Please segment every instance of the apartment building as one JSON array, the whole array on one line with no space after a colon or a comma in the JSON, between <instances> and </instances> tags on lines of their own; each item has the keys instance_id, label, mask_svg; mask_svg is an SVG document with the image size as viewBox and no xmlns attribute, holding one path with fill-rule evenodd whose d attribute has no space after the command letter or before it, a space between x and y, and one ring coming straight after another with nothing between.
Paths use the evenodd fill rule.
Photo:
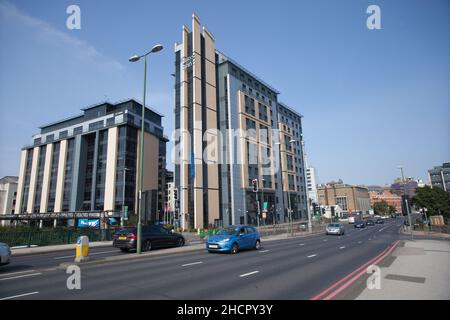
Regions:
<instances>
[{"instance_id":1,"label":"apartment building","mask_svg":"<svg viewBox=\"0 0 450 320\"><path fill-rule=\"evenodd\" d=\"M137 212L139 205L137 188L139 181L139 146L142 105L136 101L132 99L114 104L107 102L94 105L82 109L82 114L39 127L41 132L33 137L33 144L22 148L15 213L53 213L87 211L121 211L126 205L131 214ZM165 183L164 170L160 170L161 167L165 168L166 146L167 139L163 134L163 128L161 124L162 115L146 106L145 112L144 165L143 190L144 220L155 220L158 213L163 207L164 198L157 196L164 193Z\"/></svg>"},{"instance_id":2,"label":"apartment building","mask_svg":"<svg viewBox=\"0 0 450 320\"><path fill-rule=\"evenodd\" d=\"M201 228L213 225L281 223L287 220L290 206L294 219L307 216L307 204L302 145L301 115L278 100L278 91L220 51L216 50L214 37L200 22L195 13L192 18L192 28L182 27L182 43L175 43L175 127L178 132L175 144L176 151L174 177L176 187L179 191L181 226L185 228ZM253 190L254 180L258 184L258 193ZM290 126L283 131L280 122Z\"/></svg>"}]
</instances>

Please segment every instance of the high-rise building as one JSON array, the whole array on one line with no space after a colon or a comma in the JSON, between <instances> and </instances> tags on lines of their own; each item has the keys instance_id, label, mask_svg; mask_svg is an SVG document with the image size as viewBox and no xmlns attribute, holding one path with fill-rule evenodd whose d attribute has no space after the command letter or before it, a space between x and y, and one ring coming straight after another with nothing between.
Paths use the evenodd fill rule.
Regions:
<instances>
[{"instance_id":1,"label":"high-rise building","mask_svg":"<svg viewBox=\"0 0 450 320\"><path fill-rule=\"evenodd\" d=\"M442 189L450 194L450 163L443 163L443 165L441 166L437 166L432 169L428 170L430 184L432 188L437 187L438 187Z\"/></svg>"},{"instance_id":2,"label":"high-rise building","mask_svg":"<svg viewBox=\"0 0 450 320\"><path fill-rule=\"evenodd\" d=\"M307 181L308 195L309 201L312 203L318 203L317 184L317 172L315 167L311 166L310 166L306 168L307 176Z\"/></svg>"},{"instance_id":3,"label":"high-rise building","mask_svg":"<svg viewBox=\"0 0 450 320\"><path fill-rule=\"evenodd\" d=\"M16 199L17 193L18 177L12 176L7 176L0 179L0 215L7 215L14 214L15 210ZM4 225L9 224L9 222L1 220L1 224Z\"/></svg>"},{"instance_id":4,"label":"high-rise building","mask_svg":"<svg viewBox=\"0 0 450 320\"><path fill-rule=\"evenodd\" d=\"M287 209L290 202L294 219L306 217L306 192L303 161L301 115L278 101L278 91L215 48L215 39L206 27L202 28L198 16L192 15L192 31L185 25L182 30L182 42L175 45L175 127L178 132L175 143L175 184L179 191L181 226L185 228L202 228L211 225L250 224L284 222L288 215Z\"/></svg>"},{"instance_id":5,"label":"high-rise building","mask_svg":"<svg viewBox=\"0 0 450 320\"><path fill-rule=\"evenodd\" d=\"M138 205L139 147L142 105L133 99L113 104L107 102L98 104L82 109L83 114L42 126L39 134L33 136L33 145L22 148L15 213L51 213L85 211L121 211L125 205L130 213L137 212ZM143 198L145 213L144 220L156 220L158 211L163 207L164 197L157 197L164 192L164 173L165 163L167 138L163 134L163 128L161 122L162 115L149 108L145 108L145 120Z\"/></svg>"}]
</instances>

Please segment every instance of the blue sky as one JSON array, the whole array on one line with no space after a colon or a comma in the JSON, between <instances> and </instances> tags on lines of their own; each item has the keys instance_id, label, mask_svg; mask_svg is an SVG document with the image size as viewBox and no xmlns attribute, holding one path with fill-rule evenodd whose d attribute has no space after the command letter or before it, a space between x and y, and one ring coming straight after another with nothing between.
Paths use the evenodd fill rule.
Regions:
<instances>
[{"instance_id":1,"label":"blue sky","mask_svg":"<svg viewBox=\"0 0 450 320\"><path fill-rule=\"evenodd\" d=\"M304 115L304 134L309 162L317 168L321 183L340 178L345 182L357 184L383 184L392 182L399 174L397 165L403 164L406 175L426 179L428 169L450 159L450 2L434 0L382 1L279 1L235 0L223 2L202 0L130 1L101 1L0 0L0 176L18 174L20 148L31 141L39 126L81 112L80 108L105 100L113 101L142 96L142 65L127 62L130 55L144 52L156 43L162 43L166 48L149 60L148 100L150 105L165 115L164 124L168 135L173 128L173 99L174 43L181 40L181 24L190 25L192 12L196 12L202 21L215 36L217 48L225 53L280 91L279 99ZM66 25L66 7L75 3L81 7L81 30L67 30ZM366 26L367 8L371 3L381 7L381 30L368 30Z\"/></svg>"}]
</instances>

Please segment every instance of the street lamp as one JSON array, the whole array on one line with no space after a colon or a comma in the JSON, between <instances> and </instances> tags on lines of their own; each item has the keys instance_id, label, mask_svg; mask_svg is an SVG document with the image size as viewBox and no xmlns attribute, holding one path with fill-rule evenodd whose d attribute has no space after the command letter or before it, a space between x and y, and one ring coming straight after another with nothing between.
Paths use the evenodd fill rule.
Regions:
<instances>
[{"instance_id":1,"label":"street lamp","mask_svg":"<svg viewBox=\"0 0 450 320\"><path fill-rule=\"evenodd\" d=\"M308 189L306 190L307 194L307 205L308 223L308 230L311 234L312 230L311 211L309 203L309 200ZM303 138L303 134L301 134L302 153L303 157L304 173L304 177L305 185L307 185L307 176L306 169L308 169L304 166L306 165L305 158L305 153L304 146L305 144Z\"/></svg>"},{"instance_id":2,"label":"street lamp","mask_svg":"<svg viewBox=\"0 0 450 320\"><path fill-rule=\"evenodd\" d=\"M147 63L147 55L161 51L163 49L163 45L158 44L153 47L150 51L143 55L134 55L128 59L131 62L136 62L143 58L144 58L144 79L143 98L141 118L141 126L140 149L140 162L139 185L139 209L138 214L137 237L137 254L141 254L141 231L142 223L141 221L143 204L142 203L142 196L143 176L144 164L143 166L144 158L144 141L145 121L144 123L145 115L146 87Z\"/></svg>"},{"instance_id":3,"label":"street lamp","mask_svg":"<svg viewBox=\"0 0 450 320\"><path fill-rule=\"evenodd\" d=\"M410 230L411 236L411 240L415 240L413 238L413 228L412 224L411 217L409 210L408 202L406 192L406 182L404 177L403 168L402 166L398 166L397 168L401 170L402 179L404 192L405 205L408 217Z\"/></svg>"}]
</instances>

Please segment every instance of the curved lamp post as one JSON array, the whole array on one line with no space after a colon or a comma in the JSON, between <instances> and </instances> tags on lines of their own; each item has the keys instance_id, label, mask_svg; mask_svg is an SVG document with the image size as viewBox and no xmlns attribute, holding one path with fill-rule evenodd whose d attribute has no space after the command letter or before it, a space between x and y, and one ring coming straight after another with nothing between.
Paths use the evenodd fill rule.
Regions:
<instances>
[{"instance_id":1,"label":"curved lamp post","mask_svg":"<svg viewBox=\"0 0 450 320\"><path fill-rule=\"evenodd\" d=\"M131 62L136 62L143 58L144 58L144 81L143 98L141 120L141 126L140 149L140 161L139 184L139 209L138 214L137 237L137 244L136 248L137 250L137 254L141 254L141 231L142 223L141 221L143 205L142 202L142 194L143 176L144 164L143 166L144 158L144 147L145 115L146 88L147 62L147 56L152 53L160 52L164 47L160 44L156 44L150 51L143 55L134 55L128 59Z\"/></svg>"}]
</instances>

